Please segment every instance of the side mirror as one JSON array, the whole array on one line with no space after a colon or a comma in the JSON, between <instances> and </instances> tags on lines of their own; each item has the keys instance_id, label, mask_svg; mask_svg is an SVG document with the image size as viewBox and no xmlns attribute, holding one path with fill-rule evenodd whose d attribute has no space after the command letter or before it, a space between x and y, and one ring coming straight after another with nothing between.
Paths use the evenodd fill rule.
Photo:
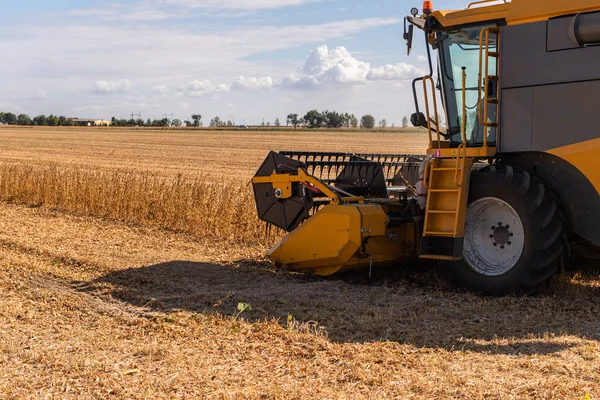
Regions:
<instances>
[{"instance_id":1,"label":"side mirror","mask_svg":"<svg viewBox=\"0 0 600 400\"><path fill-rule=\"evenodd\" d=\"M414 27L415 26L410 23L408 23L408 18L405 18L404 23L404 36L403 34L404 39L407 43L407 54L410 55L412 50L414 31Z\"/></svg>"},{"instance_id":2,"label":"side mirror","mask_svg":"<svg viewBox=\"0 0 600 400\"><path fill-rule=\"evenodd\" d=\"M428 127L427 120L425 116L422 112L418 112L420 113L415 113L411 115L411 122L414 127L423 127L427 128Z\"/></svg>"}]
</instances>

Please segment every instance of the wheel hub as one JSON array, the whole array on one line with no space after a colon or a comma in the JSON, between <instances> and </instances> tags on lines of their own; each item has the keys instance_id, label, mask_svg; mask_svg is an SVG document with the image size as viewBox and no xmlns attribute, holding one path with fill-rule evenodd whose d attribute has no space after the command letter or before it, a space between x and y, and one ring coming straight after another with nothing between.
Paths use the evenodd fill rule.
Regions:
<instances>
[{"instance_id":1,"label":"wheel hub","mask_svg":"<svg viewBox=\"0 0 600 400\"><path fill-rule=\"evenodd\" d=\"M506 273L514 267L522 255L524 244L524 232L523 225L519 216L512 206L503 200L496 198L483 198L471 204L467 212L467 222L465 228L465 240L463 256L468 265L478 273L488 276L498 276Z\"/></svg>"}]
</instances>

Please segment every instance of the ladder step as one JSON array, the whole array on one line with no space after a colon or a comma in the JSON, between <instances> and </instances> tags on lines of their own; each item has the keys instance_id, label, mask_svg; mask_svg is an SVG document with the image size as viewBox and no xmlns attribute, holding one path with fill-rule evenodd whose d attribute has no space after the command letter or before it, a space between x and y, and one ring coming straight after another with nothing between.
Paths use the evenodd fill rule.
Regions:
<instances>
[{"instance_id":1,"label":"ladder step","mask_svg":"<svg viewBox=\"0 0 600 400\"><path fill-rule=\"evenodd\" d=\"M489 104L498 104L499 102L499 100L497 99L489 99L487 100Z\"/></svg>"},{"instance_id":2,"label":"ladder step","mask_svg":"<svg viewBox=\"0 0 600 400\"><path fill-rule=\"evenodd\" d=\"M487 123L483 124L485 127L496 128L498 127L498 123Z\"/></svg>"},{"instance_id":3,"label":"ladder step","mask_svg":"<svg viewBox=\"0 0 600 400\"><path fill-rule=\"evenodd\" d=\"M485 78L488 80L492 80L497 81L499 80L499 76L490 75Z\"/></svg>"},{"instance_id":4,"label":"ladder step","mask_svg":"<svg viewBox=\"0 0 600 400\"><path fill-rule=\"evenodd\" d=\"M444 167L442 168L433 168L433 171L454 171L457 169L453 167Z\"/></svg>"},{"instance_id":5,"label":"ladder step","mask_svg":"<svg viewBox=\"0 0 600 400\"><path fill-rule=\"evenodd\" d=\"M455 233L454 232L446 231L424 231L424 236L444 237L454 237L455 235Z\"/></svg>"},{"instance_id":6,"label":"ladder step","mask_svg":"<svg viewBox=\"0 0 600 400\"><path fill-rule=\"evenodd\" d=\"M488 52L488 54L491 58L492 57L498 58L500 54L498 53L500 52Z\"/></svg>"},{"instance_id":7,"label":"ladder step","mask_svg":"<svg viewBox=\"0 0 600 400\"><path fill-rule=\"evenodd\" d=\"M455 214L458 212L455 210L427 210L427 213L434 214Z\"/></svg>"}]
</instances>

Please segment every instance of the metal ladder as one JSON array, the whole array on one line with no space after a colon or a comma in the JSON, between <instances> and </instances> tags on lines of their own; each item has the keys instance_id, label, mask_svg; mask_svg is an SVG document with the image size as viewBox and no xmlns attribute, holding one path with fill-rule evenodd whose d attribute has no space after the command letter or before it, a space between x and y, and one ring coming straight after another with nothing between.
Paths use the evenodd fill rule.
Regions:
<instances>
[{"instance_id":1,"label":"metal ladder","mask_svg":"<svg viewBox=\"0 0 600 400\"><path fill-rule=\"evenodd\" d=\"M428 189L428 194L423 236L421 244L421 258L443 260L460 260L462 256L462 246L464 238L464 231L470 174L474 159L464 157L464 148L460 147L457 151L456 158L452 159L431 159L425 172L425 184Z\"/></svg>"},{"instance_id":2,"label":"metal ladder","mask_svg":"<svg viewBox=\"0 0 600 400\"><path fill-rule=\"evenodd\" d=\"M481 30L480 39L479 88L479 93L483 95L483 106L478 113L478 118L480 123L484 129L484 147L488 147L488 129L497 129L499 125L498 121L499 111L499 84L500 78L499 74L500 46L500 27L489 27ZM494 118L494 121L490 122L488 113L489 105L494 105L496 110ZM496 36L496 51L490 51L490 35ZM496 75L490 75L490 60L495 60L496 68ZM496 88L494 96L490 96L488 92L491 82L493 82Z\"/></svg>"}]
</instances>

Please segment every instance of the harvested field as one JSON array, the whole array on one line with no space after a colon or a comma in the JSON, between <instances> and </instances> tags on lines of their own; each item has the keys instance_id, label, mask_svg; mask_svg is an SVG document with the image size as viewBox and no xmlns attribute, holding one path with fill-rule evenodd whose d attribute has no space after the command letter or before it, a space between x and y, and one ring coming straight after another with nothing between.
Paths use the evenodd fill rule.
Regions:
<instances>
[{"instance_id":1,"label":"harvested field","mask_svg":"<svg viewBox=\"0 0 600 400\"><path fill-rule=\"evenodd\" d=\"M409 398L599 398L600 389L600 278L594 265L565 272L542 297L487 299L452 289L440 277L443 273L433 266L413 265L393 271L379 271L371 281L362 274L323 279L276 270L262 259L264 243L275 239L251 227L254 215L246 183L270 147L309 150L421 153L424 142L420 134L342 134L347 143L338 142L338 133L310 133L298 140L292 133L173 133L138 131L1 129L0 137L0 227L0 397L5 398ZM240 217L249 224L246 231L233 224ZM238 303L247 303L253 308L238 314ZM238 149L231 159L224 159L230 147ZM218 199L216 207L207 199Z\"/></svg>"}]
</instances>

